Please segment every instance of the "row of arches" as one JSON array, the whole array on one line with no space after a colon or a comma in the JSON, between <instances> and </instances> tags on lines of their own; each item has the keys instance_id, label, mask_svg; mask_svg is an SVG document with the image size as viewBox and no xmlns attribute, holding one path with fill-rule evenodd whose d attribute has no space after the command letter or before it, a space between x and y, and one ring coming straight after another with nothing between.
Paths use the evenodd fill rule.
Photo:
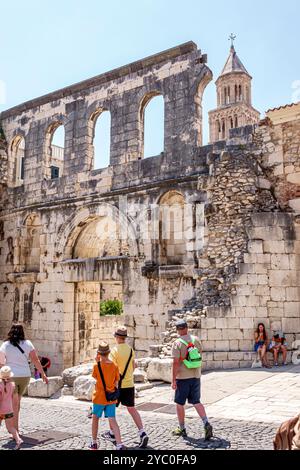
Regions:
<instances>
[{"instance_id":1,"label":"row of arches","mask_svg":"<svg viewBox=\"0 0 300 470\"><path fill-rule=\"evenodd\" d=\"M140 158L146 158L160 154L164 149L164 96L154 93L147 96L141 104L139 116L141 127L140 137L142 142ZM99 109L90 116L89 127L91 130L91 140L92 162L90 170L106 168L110 163L111 127L111 113L107 110ZM63 176L66 137L65 132L65 127L62 122L58 121L49 126L46 133L45 142L45 177L48 179L55 179ZM12 171L12 182L17 186L23 184L25 172L25 137L17 135L13 140L10 146L10 159Z\"/></svg>"},{"instance_id":2,"label":"row of arches","mask_svg":"<svg viewBox=\"0 0 300 470\"><path fill-rule=\"evenodd\" d=\"M84 211L83 218L72 217L71 225L67 223L65 235L60 235L63 244L61 250L68 259L80 259L104 257L112 257L124 255L138 256L137 246L138 242L137 235L137 227L123 214L114 206L109 204L101 206L98 213L91 213L87 210ZM161 265L181 265L186 263L188 237L186 231L190 226L185 208L186 202L182 192L171 190L162 195L157 203L156 219L152 219L153 229L158 228L158 237L153 230L152 247L153 261ZM27 216L20 230L19 254L20 258L19 263L23 272L40 272L41 247L40 238L43 232L43 226L39 214L33 213ZM126 232L128 237L124 237L124 224L129 224ZM145 216L147 220L147 210Z\"/></svg>"},{"instance_id":3,"label":"row of arches","mask_svg":"<svg viewBox=\"0 0 300 470\"><path fill-rule=\"evenodd\" d=\"M244 101L251 105L250 100L251 102L249 86L244 87L240 84L235 84L234 86L232 85L225 86L222 91L219 91L219 105L226 105L234 103L238 103Z\"/></svg>"},{"instance_id":4,"label":"row of arches","mask_svg":"<svg viewBox=\"0 0 300 470\"><path fill-rule=\"evenodd\" d=\"M218 136L219 140L223 140L226 138L228 129L238 128L240 124L239 119L237 115L231 117L226 120L226 119L217 120L216 123L216 135Z\"/></svg>"}]
</instances>

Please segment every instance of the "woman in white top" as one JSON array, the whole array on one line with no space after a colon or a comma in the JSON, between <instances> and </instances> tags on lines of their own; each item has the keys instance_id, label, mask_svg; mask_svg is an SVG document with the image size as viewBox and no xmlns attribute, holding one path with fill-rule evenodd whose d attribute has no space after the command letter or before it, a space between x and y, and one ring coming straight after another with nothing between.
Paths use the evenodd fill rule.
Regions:
<instances>
[{"instance_id":1,"label":"woman in white top","mask_svg":"<svg viewBox=\"0 0 300 470\"><path fill-rule=\"evenodd\" d=\"M21 324L13 324L8 334L6 341L4 341L0 348L0 363L5 360L5 364L10 367L14 375L13 380L15 383L15 390L13 400L14 424L14 428L19 432L19 415L21 399L29 383L31 375L31 372L28 361L29 359L40 373L43 380L47 385L48 379L44 372L36 351L31 341L25 339L25 335L23 327Z\"/></svg>"}]
</instances>

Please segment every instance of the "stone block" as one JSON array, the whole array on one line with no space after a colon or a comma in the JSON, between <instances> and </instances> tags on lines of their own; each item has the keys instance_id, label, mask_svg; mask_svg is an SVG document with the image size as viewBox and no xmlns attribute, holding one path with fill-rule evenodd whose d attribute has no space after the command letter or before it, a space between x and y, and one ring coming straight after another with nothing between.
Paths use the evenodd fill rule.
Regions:
<instances>
[{"instance_id":1,"label":"stone block","mask_svg":"<svg viewBox=\"0 0 300 470\"><path fill-rule=\"evenodd\" d=\"M56 377L49 377L48 379L49 383L47 384L46 384L40 379L33 381L30 382L28 386L28 396L30 397L49 398L63 387L63 382L62 377L58 376Z\"/></svg>"},{"instance_id":2,"label":"stone block","mask_svg":"<svg viewBox=\"0 0 300 470\"><path fill-rule=\"evenodd\" d=\"M205 318L201 319L201 328L208 329L212 329L216 327L216 319L214 318Z\"/></svg>"},{"instance_id":3,"label":"stone block","mask_svg":"<svg viewBox=\"0 0 300 470\"><path fill-rule=\"evenodd\" d=\"M75 366L64 370L62 374L63 384L67 385L72 387L76 378L82 376L87 375L91 375L94 363L87 363L79 366Z\"/></svg>"},{"instance_id":4,"label":"stone block","mask_svg":"<svg viewBox=\"0 0 300 470\"><path fill-rule=\"evenodd\" d=\"M218 352L226 352L230 350L230 347L228 339L227 341L221 340L222 341L217 340L215 346L215 351Z\"/></svg>"},{"instance_id":5,"label":"stone block","mask_svg":"<svg viewBox=\"0 0 300 470\"><path fill-rule=\"evenodd\" d=\"M222 337L222 330L220 329L211 329L209 330L208 331L208 341L213 341L220 340L224 339Z\"/></svg>"},{"instance_id":6,"label":"stone block","mask_svg":"<svg viewBox=\"0 0 300 470\"><path fill-rule=\"evenodd\" d=\"M300 333L300 318L283 318L282 321L282 328L284 332L284 333L289 334L287 333L296 334Z\"/></svg>"},{"instance_id":7,"label":"stone block","mask_svg":"<svg viewBox=\"0 0 300 470\"><path fill-rule=\"evenodd\" d=\"M298 280L297 271L271 270L269 273L269 285L272 287L288 287L297 286L299 281Z\"/></svg>"},{"instance_id":8,"label":"stone block","mask_svg":"<svg viewBox=\"0 0 300 470\"><path fill-rule=\"evenodd\" d=\"M85 376L80 376L75 379L73 386L73 394L75 398L86 401L91 401L95 386L95 379L89 375L83 375Z\"/></svg>"},{"instance_id":9,"label":"stone block","mask_svg":"<svg viewBox=\"0 0 300 470\"><path fill-rule=\"evenodd\" d=\"M300 301L300 287L287 287L286 290L286 299L288 302L292 301L290 302Z\"/></svg>"},{"instance_id":10,"label":"stone block","mask_svg":"<svg viewBox=\"0 0 300 470\"><path fill-rule=\"evenodd\" d=\"M230 351L238 351L239 349L239 341L237 340L232 340L228 343L230 343Z\"/></svg>"},{"instance_id":11,"label":"stone block","mask_svg":"<svg viewBox=\"0 0 300 470\"><path fill-rule=\"evenodd\" d=\"M214 360L219 361L225 361L223 360L227 361L228 359L228 354L230 353L226 352L215 352L213 356L214 358Z\"/></svg>"},{"instance_id":12,"label":"stone block","mask_svg":"<svg viewBox=\"0 0 300 470\"><path fill-rule=\"evenodd\" d=\"M147 382L147 373L145 371L138 368L137 367L134 371L133 375L134 379L134 383L143 383Z\"/></svg>"},{"instance_id":13,"label":"stone block","mask_svg":"<svg viewBox=\"0 0 300 470\"><path fill-rule=\"evenodd\" d=\"M300 302L285 302L284 305L284 316L286 317L295 318L299 318L300 316Z\"/></svg>"},{"instance_id":14,"label":"stone block","mask_svg":"<svg viewBox=\"0 0 300 470\"><path fill-rule=\"evenodd\" d=\"M254 240L248 242L248 252L251 253L263 254L263 242L260 240Z\"/></svg>"},{"instance_id":15,"label":"stone block","mask_svg":"<svg viewBox=\"0 0 300 470\"><path fill-rule=\"evenodd\" d=\"M168 383L172 383L172 366L173 362L172 358L170 358L165 359L154 359L149 363L147 371L148 380L153 381L162 381Z\"/></svg>"},{"instance_id":16,"label":"stone block","mask_svg":"<svg viewBox=\"0 0 300 470\"><path fill-rule=\"evenodd\" d=\"M232 369L238 369L239 367L239 361L223 361L223 369L227 370Z\"/></svg>"},{"instance_id":17,"label":"stone block","mask_svg":"<svg viewBox=\"0 0 300 470\"><path fill-rule=\"evenodd\" d=\"M285 301L286 299L286 288L282 287L272 287L271 290L271 300L274 301Z\"/></svg>"},{"instance_id":18,"label":"stone block","mask_svg":"<svg viewBox=\"0 0 300 470\"><path fill-rule=\"evenodd\" d=\"M240 325L239 325L241 329L254 329L254 319L252 318L241 318L239 321Z\"/></svg>"},{"instance_id":19,"label":"stone block","mask_svg":"<svg viewBox=\"0 0 300 470\"><path fill-rule=\"evenodd\" d=\"M289 270L290 269L290 265L289 258L286 254L272 254L271 257L271 269Z\"/></svg>"},{"instance_id":20,"label":"stone block","mask_svg":"<svg viewBox=\"0 0 300 470\"><path fill-rule=\"evenodd\" d=\"M244 360L244 353L242 352L229 352L228 355L228 360L231 361L239 361Z\"/></svg>"},{"instance_id":21,"label":"stone block","mask_svg":"<svg viewBox=\"0 0 300 470\"><path fill-rule=\"evenodd\" d=\"M243 338L243 332L239 329L226 329L228 330L223 330L223 339L226 340L230 341L231 340L242 340Z\"/></svg>"}]
</instances>

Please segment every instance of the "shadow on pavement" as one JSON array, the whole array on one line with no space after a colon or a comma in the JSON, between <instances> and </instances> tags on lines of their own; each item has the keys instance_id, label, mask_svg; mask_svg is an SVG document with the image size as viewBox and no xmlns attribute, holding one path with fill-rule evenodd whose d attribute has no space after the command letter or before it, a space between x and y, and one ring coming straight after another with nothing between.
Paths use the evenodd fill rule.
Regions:
<instances>
[{"instance_id":1,"label":"shadow on pavement","mask_svg":"<svg viewBox=\"0 0 300 470\"><path fill-rule=\"evenodd\" d=\"M183 439L187 444L189 446L194 448L203 449L228 449L231 447L231 443L225 439L219 438L215 436L208 441L204 439L197 439L189 437L183 438Z\"/></svg>"}]
</instances>

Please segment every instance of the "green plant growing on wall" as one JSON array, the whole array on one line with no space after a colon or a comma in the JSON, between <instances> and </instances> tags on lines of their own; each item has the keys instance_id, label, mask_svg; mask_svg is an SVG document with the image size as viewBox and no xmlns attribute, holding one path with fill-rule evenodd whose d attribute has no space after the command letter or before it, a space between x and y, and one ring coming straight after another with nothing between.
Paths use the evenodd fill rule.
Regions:
<instances>
[{"instance_id":1,"label":"green plant growing on wall","mask_svg":"<svg viewBox=\"0 0 300 470\"><path fill-rule=\"evenodd\" d=\"M117 300L108 300L100 302L100 316L118 316L122 314L123 312L123 304L121 301Z\"/></svg>"}]
</instances>

